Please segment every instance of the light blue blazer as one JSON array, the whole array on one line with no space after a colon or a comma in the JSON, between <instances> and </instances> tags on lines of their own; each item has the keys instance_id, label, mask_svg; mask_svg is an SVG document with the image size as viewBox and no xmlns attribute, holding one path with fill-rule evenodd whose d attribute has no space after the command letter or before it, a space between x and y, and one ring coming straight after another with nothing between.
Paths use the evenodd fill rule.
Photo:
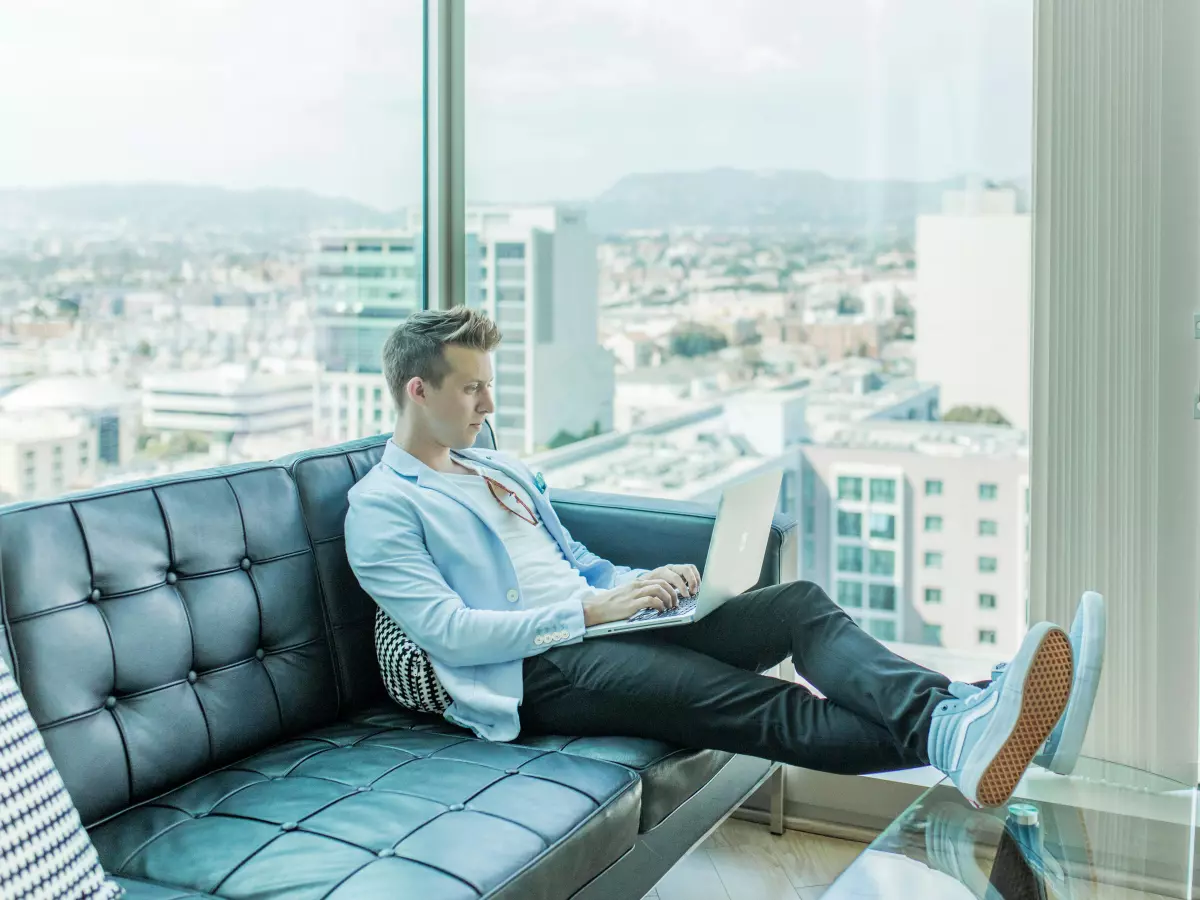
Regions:
<instances>
[{"instance_id":1,"label":"light blue blazer","mask_svg":"<svg viewBox=\"0 0 1200 900\"><path fill-rule=\"evenodd\" d=\"M344 533L349 564L364 589L428 655L452 702L444 717L488 740L510 741L520 733L518 710L523 694L523 659L553 647L581 641L585 626L582 603L573 599L526 610L514 567L503 543L467 492L389 440L379 463L351 489ZM539 517L568 560L592 586L605 589L618 586L649 571L614 565L571 538L527 466L516 457L490 449L451 451L467 460L491 466L520 483L533 498Z\"/></svg>"}]
</instances>

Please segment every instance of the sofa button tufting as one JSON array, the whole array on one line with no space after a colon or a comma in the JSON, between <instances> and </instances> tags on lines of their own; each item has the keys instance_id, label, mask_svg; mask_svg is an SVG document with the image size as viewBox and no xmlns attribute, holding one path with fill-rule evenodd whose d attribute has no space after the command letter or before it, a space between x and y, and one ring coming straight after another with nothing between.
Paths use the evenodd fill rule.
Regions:
<instances>
[{"instance_id":1,"label":"sofa button tufting","mask_svg":"<svg viewBox=\"0 0 1200 900\"><path fill-rule=\"evenodd\" d=\"M240 565L243 570L249 570L251 567L251 560L248 558L242 558Z\"/></svg>"},{"instance_id":2,"label":"sofa button tufting","mask_svg":"<svg viewBox=\"0 0 1200 900\"><path fill-rule=\"evenodd\" d=\"M280 826L283 831L291 831L295 830L298 826L296 822L285 822Z\"/></svg>"},{"instance_id":3,"label":"sofa button tufting","mask_svg":"<svg viewBox=\"0 0 1200 900\"><path fill-rule=\"evenodd\" d=\"M187 674L187 681L191 684L195 684L198 677L196 671L189 671Z\"/></svg>"},{"instance_id":4,"label":"sofa button tufting","mask_svg":"<svg viewBox=\"0 0 1200 900\"><path fill-rule=\"evenodd\" d=\"M97 602L101 599L102 595L100 590L97 588L92 590L89 596L92 602Z\"/></svg>"},{"instance_id":5,"label":"sofa button tufting","mask_svg":"<svg viewBox=\"0 0 1200 900\"><path fill-rule=\"evenodd\" d=\"M260 660L260 661L264 659L265 655L265 651L261 648L260 648L255 651L255 655L256 659Z\"/></svg>"},{"instance_id":6,"label":"sofa button tufting","mask_svg":"<svg viewBox=\"0 0 1200 900\"><path fill-rule=\"evenodd\" d=\"M117 705L117 701L115 697L110 695L106 699L104 704L107 709L111 710Z\"/></svg>"},{"instance_id":7,"label":"sofa button tufting","mask_svg":"<svg viewBox=\"0 0 1200 900\"><path fill-rule=\"evenodd\" d=\"M176 573L172 572L166 572L166 583L170 585L174 585L178 579Z\"/></svg>"}]
</instances>

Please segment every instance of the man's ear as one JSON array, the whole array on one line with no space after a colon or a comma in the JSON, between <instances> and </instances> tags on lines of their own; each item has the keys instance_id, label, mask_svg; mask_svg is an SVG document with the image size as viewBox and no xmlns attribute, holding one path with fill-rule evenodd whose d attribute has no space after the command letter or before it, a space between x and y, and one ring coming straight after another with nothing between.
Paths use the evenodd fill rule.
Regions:
<instances>
[{"instance_id":1,"label":"man's ear","mask_svg":"<svg viewBox=\"0 0 1200 900\"><path fill-rule=\"evenodd\" d=\"M425 386L423 380L418 376L414 376L408 380L405 386L405 392L409 402L424 405L426 401Z\"/></svg>"}]
</instances>

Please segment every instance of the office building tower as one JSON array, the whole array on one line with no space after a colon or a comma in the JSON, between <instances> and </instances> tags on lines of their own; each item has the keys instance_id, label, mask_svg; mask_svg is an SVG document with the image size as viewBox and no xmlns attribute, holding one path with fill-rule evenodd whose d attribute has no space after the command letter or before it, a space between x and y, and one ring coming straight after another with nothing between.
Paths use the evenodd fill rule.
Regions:
<instances>
[{"instance_id":1,"label":"office building tower","mask_svg":"<svg viewBox=\"0 0 1200 900\"><path fill-rule=\"evenodd\" d=\"M498 448L524 455L583 436L612 430L615 359L599 342L596 243L581 210L547 205L527 208L480 208L467 210L467 232L477 240L480 262L478 283L474 298L468 281L468 302L475 303L496 321L504 336L494 357L497 412L494 421Z\"/></svg>"},{"instance_id":2,"label":"office building tower","mask_svg":"<svg viewBox=\"0 0 1200 900\"><path fill-rule=\"evenodd\" d=\"M581 211L548 206L527 208L484 208L467 210L465 303L488 314L502 330L502 342L493 354L496 410L493 420L498 448L520 455L612 428L613 356L598 343L595 242ZM381 351L388 332L421 306L420 223L415 217L407 230L321 236L309 267L309 284L315 307L318 362L322 369L314 401L318 438L340 442L392 429L395 410L382 375Z\"/></svg>"},{"instance_id":3,"label":"office building tower","mask_svg":"<svg viewBox=\"0 0 1200 900\"><path fill-rule=\"evenodd\" d=\"M920 380L940 385L943 411L963 406L994 407L1015 427L1026 431L1029 426L1031 216L1018 212L1016 191L970 189L945 193L942 214L918 216L916 241L917 271L916 375Z\"/></svg>"}]
</instances>

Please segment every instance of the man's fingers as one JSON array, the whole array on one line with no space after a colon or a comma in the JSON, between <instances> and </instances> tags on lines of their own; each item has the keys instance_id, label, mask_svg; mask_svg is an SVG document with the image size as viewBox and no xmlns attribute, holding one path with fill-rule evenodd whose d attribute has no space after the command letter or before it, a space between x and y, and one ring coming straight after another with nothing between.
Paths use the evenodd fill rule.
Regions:
<instances>
[{"instance_id":1,"label":"man's fingers","mask_svg":"<svg viewBox=\"0 0 1200 900\"><path fill-rule=\"evenodd\" d=\"M668 608L673 608L678 603L674 585L664 579L655 579L646 583L642 590L646 594L660 599Z\"/></svg>"}]
</instances>

